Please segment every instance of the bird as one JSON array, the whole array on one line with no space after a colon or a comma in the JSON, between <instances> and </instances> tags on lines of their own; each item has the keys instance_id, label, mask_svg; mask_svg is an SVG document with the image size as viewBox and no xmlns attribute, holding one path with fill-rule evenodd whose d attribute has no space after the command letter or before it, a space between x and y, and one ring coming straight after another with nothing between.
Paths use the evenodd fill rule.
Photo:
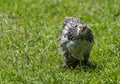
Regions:
<instances>
[{"instance_id":1,"label":"bird","mask_svg":"<svg viewBox=\"0 0 120 84\"><path fill-rule=\"evenodd\" d=\"M89 60L91 51L94 43L94 39L93 32L89 26L85 23L80 20L79 18L75 17L66 17L64 23L63 22L62 34L61 34L59 39L60 43L60 47L63 57L65 58L63 63L62 66L63 67L71 67L75 68L78 65L84 65L88 66L90 65Z\"/></svg>"}]
</instances>

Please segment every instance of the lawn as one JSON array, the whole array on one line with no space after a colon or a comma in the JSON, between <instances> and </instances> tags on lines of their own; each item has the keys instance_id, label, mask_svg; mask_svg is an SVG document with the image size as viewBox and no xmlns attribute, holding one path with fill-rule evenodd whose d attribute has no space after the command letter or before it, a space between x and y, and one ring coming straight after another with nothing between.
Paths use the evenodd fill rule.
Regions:
<instances>
[{"instance_id":1,"label":"lawn","mask_svg":"<svg viewBox=\"0 0 120 84\"><path fill-rule=\"evenodd\" d=\"M118 0L0 0L0 84L120 84L120 1ZM90 59L91 67L78 66L74 69L66 69L60 67L64 58L61 55L59 48L59 43L58 38L61 34L62 26L66 16L78 17L84 22L89 25L93 32L95 40Z\"/></svg>"}]
</instances>

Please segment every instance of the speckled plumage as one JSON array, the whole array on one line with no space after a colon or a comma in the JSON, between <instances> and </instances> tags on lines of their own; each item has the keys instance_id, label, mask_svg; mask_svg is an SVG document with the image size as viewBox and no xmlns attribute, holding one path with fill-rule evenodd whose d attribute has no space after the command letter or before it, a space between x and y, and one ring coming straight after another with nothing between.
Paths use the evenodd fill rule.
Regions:
<instances>
[{"instance_id":1,"label":"speckled plumage","mask_svg":"<svg viewBox=\"0 0 120 84\"><path fill-rule=\"evenodd\" d=\"M62 52L62 54L65 58L65 62L63 64L64 67L69 66L75 67L79 64L83 64L87 65L89 64L88 61L90 54L94 41L93 35L91 30L85 23L81 22L79 18L68 17L67 16L63 25L62 36L61 34L60 41L60 45Z\"/></svg>"}]
</instances>

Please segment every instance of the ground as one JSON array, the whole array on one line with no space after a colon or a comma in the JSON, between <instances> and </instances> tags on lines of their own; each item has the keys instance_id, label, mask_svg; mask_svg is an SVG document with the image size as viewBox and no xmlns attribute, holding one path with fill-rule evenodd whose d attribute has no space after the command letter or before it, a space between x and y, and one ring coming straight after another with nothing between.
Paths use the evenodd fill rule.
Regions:
<instances>
[{"instance_id":1,"label":"ground","mask_svg":"<svg viewBox=\"0 0 120 84\"><path fill-rule=\"evenodd\" d=\"M1 0L0 3L0 83L3 84L120 84L120 1L118 0ZM61 68L61 64L63 59L64 59L61 55L59 48L59 43L58 38L61 33L63 23L66 16L79 17L82 21L87 23L93 31L95 41L91 55L90 61L91 65L90 67L79 66L75 69L69 68L71 69L65 69Z\"/></svg>"}]
</instances>

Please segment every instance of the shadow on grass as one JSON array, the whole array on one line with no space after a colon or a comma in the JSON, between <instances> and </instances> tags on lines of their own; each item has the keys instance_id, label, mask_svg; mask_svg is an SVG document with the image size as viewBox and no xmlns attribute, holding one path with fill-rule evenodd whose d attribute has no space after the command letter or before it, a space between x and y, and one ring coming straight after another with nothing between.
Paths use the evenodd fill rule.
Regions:
<instances>
[{"instance_id":1,"label":"shadow on grass","mask_svg":"<svg viewBox=\"0 0 120 84\"><path fill-rule=\"evenodd\" d=\"M85 72L90 71L94 71L96 69L97 65L96 63L91 63L87 66L88 65L80 65L75 68L77 70L81 70L81 69Z\"/></svg>"},{"instance_id":2,"label":"shadow on grass","mask_svg":"<svg viewBox=\"0 0 120 84\"><path fill-rule=\"evenodd\" d=\"M93 71L94 73L95 70L99 70L101 69L97 66L100 66L95 63L90 63L89 66L85 65L77 65L75 68L71 67L67 68L63 68L66 72L66 69L71 71L75 71L80 72L80 71L87 72L92 72Z\"/></svg>"}]
</instances>

